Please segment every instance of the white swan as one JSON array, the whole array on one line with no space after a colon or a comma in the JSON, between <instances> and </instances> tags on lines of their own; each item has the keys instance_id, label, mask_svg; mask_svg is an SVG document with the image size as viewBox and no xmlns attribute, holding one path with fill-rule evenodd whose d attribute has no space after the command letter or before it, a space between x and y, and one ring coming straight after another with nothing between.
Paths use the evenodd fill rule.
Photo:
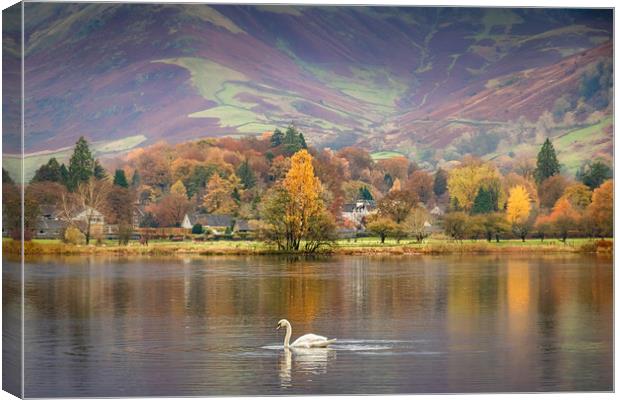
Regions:
<instances>
[{"instance_id":1,"label":"white swan","mask_svg":"<svg viewBox=\"0 0 620 400\"><path fill-rule=\"evenodd\" d=\"M290 339L292 332L292 328L290 323L285 319L281 319L278 323L276 328L277 330L283 327L287 328L286 329L286 333L284 341L284 348L287 349L291 347L294 348L323 348L336 341L336 339L328 339L323 336L312 334L307 334L300 337L291 344L289 344Z\"/></svg>"}]
</instances>

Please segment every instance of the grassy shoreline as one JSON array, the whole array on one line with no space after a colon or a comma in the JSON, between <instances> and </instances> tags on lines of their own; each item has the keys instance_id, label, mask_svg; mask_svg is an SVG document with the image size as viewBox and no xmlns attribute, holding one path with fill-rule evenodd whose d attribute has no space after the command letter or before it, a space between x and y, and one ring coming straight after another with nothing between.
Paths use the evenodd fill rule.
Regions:
<instances>
[{"instance_id":1,"label":"grassy shoreline","mask_svg":"<svg viewBox=\"0 0 620 400\"><path fill-rule=\"evenodd\" d=\"M492 254L532 252L541 253L594 253L611 254L613 250L613 239L607 239L603 242L589 239L568 239L565 244L555 238L543 241L532 239L525 242L518 240L505 240L498 242L487 242L482 240L457 242L443 239L431 239L422 243L404 240L399 243L393 240L388 240L382 245L377 238L364 238L356 240L340 240L331 248L322 250L319 254L350 255L413 255L436 254ZM212 255L270 255L287 254L263 243L254 241L173 242L167 241L151 241L147 247L134 242L126 246L119 246L115 241L106 241L99 245L69 245L57 240L33 240L25 244L25 255L95 255L99 254L118 255L185 255L190 254L207 256ZM20 250L19 243L9 239L3 239L3 250L4 254L19 254Z\"/></svg>"}]
</instances>

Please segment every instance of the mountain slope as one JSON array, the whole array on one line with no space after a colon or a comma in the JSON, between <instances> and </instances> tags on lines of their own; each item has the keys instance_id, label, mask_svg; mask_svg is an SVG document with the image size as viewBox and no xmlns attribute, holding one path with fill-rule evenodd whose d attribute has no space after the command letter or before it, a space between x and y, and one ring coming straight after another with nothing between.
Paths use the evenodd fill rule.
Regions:
<instances>
[{"instance_id":1,"label":"mountain slope","mask_svg":"<svg viewBox=\"0 0 620 400\"><path fill-rule=\"evenodd\" d=\"M111 4L68 4L26 3L26 153L69 146L82 134L97 142L144 134L148 144L160 139L179 141L201 136L256 134L295 122L315 145L340 146L357 143L374 150L399 150L424 161L443 159L446 146L453 146L479 133L488 124L512 125L521 117L521 123L534 125L545 111L553 111L559 97L565 96L572 105L564 111L576 111L580 98L580 82L592 66L611 58L612 13L608 10L325 7ZM587 109L576 114L575 126L584 124L592 113L609 114L610 106L586 101Z\"/></svg>"}]
</instances>

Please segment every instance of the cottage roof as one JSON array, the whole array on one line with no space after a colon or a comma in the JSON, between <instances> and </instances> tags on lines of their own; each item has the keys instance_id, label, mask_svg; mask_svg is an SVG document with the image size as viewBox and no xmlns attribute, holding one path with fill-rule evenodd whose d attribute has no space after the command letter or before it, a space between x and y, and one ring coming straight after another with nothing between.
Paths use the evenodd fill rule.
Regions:
<instances>
[{"instance_id":1,"label":"cottage roof","mask_svg":"<svg viewBox=\"0 0 620 400\"><path fill-rule=\"evenodd\" d=\"M63 229L66 225L67 224L63 221L44 218L38 218L36 224L36 230L59 230Z\"/></svg>"},{"instance_id":2,"label":"cottage roof","mask_svg":"<svg viewBox=\"0 0 620 400\"><path fill-rule=\"evenodd\" d=\"M239 231L252 231L254 230L247 220L239 219L240 220L236 220L235 225L236 230Z\"/></svg>"},{"instance_id":3,"label":"cottage roof","mask_svg":"<svg viewBox=\"0 0 620 400\"><path fill-rule=\"evenodd\" d=\"M188 216L191 225L201 224L202 226L209 227L232 227L234 221L232 215L220 215L200 213L195 213Z\"/></svg>"}]
</instances>

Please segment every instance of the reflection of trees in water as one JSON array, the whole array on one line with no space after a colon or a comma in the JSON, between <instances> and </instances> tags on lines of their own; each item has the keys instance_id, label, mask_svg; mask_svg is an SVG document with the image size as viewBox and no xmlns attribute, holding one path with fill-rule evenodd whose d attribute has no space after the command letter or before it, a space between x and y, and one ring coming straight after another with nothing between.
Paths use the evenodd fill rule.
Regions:
<instances>
[{"instance_id":1,"label":"reflection of trees in water","mask_svg":"<svg viewBox=\"0 0 620 400\"><path fill-rule=\"evenodd\" d=\"M327 373L328 369L329 363L336 359L336 350L328 348L315 348L311 349L295 348L284 349L279 357L279 375L281 387L290 387L294 385L294 374L311 374L318 375Z\"/></svg>"}]
</instances>

